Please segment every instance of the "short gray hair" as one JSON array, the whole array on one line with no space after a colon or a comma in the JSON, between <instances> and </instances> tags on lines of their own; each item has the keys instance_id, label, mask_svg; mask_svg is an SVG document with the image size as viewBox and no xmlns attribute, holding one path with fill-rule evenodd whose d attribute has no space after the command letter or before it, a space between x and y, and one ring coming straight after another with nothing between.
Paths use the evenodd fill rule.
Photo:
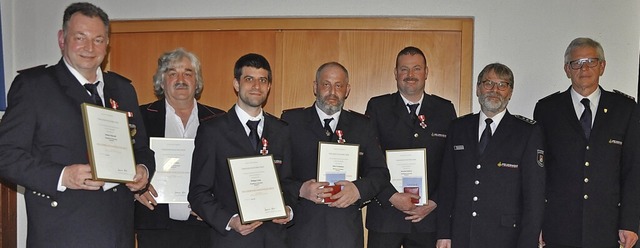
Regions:
<instances>
[{"instance_id":1,"label":"short gray hair","mask_svg":"<svg viewBox=\"0 0 640 248\"><path fill-rule=\"evenodd\" d=\"M579 37L579 38L574 39L569 45L566 50L564 56L564 61L565 63L569 63L570 57L571 52L576 48L583 47L588 47L595 48L598 55L598 59L602 61L605 61L605 56L604 51L600 43L590 38L583 37Z\"/></svg>"}]
</instances>

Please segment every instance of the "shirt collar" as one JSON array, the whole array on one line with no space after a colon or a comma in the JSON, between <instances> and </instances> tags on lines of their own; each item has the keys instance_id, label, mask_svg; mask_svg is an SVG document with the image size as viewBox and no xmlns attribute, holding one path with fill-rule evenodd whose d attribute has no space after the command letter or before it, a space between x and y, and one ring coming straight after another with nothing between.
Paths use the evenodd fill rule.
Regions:
<instances>
[{"instance_id":1,"label":"shirt collar","mask_svg":"<svg viewBox=\"0 0 640 248\"><path fill-rule=\"evenodd\" d=\"M324 126L324 119L332 118L335 119L328 124L331 126L332 130L336 130L337 124L339 120L340 116L342 110L341 110L337 112L332 115L328 115L323 111L314 103L314 106L318 115L321 126Z\"/></svg>"},{"instance_id":2,"label":"shirt collar","mask_svg":"<svg viewBox=\"0 0 640 248\"><path fill-rule=\"evenodd\" d=\"M597 87L597 88L593 93L586 97L585 97L581 95L571 87L570 88L570 93L574 109L578 118L582 115L582 113L584 110L584 105L580 102L584 98L588 98L590 101L590 105L592 112L592 113L596 113L595 111L597 108L601 94L601 92L600 87Z\"/></svg>"},{"instance_id":3,"label":"shirt collar","mask_svg":"<svg viewBox=\"0 0 640 248\"><path fill-rule=\"evenodd\" d=\"M261 138L262 136L262 131L264 127L264 117L263 110L261 107L259 114L255 117L250 116L249 114L242 109L236 104L234 107L236 113L239 119L247 134L248 135L250 131L249 127L245 124L250 120L255 121L260 120L259 124L258 125L258 133Z\"/></svg>"},{"instance_id":4,"label":"shirt collar","mask_svg":"<svg viewBox=\"0 0 640 248\"><path fill-rule=\"evenodd\" d=\"M99 82L103 82L103 83L98 85L99 92L102 91L102 90L104 86L103 74L100 67L99 66L96 70L96 81L92 82L88 80L79 72L74 68L63 58L63 60L66 66L70 71L75 78L83 85L89 83L94 84L92 83Z\"/></svg>"},{"instance_id":5,"label":"shirt collar","mask_svg":"<svg viewBox=\"0 0 640 248\"><path fill-rule=\"evenodd\" d=\"M165 106L166 112L165 121L166 125L165 130L165 137L169 138L173 137L180 138L195 138L199 124L197 103L195 99L193 99L194 103L191 113L187 122L186 126L183 125L182 121L178 115L176 115L175 110L169 103L165 97Z\"/></svg>"},{"instance_id":6,"label":"shirt collar","mask_svg":"<svg viewBox=\"0 0 640 248\"><path fill-rule=\"evenodd\" d=\"M491 118L493 122L492 122L490 126L493 134L494 133L495 135L495 132L501 121L505 115L506 113L506 109L505 109ZM486 125L485 119L488 118L486 114L481 111L479 113L479 138L484 130Z\"/></svg>"},{"instance_id":7,"label":"shirt collar","mask_svg":"<svg viewBox=\"0 0 640 248\"><path fill-rule=\"evenodd\" d=\"M410 114L410 111L408 107L405 105L410 104L419 104L416 110L417 115L419 112L420 114L420 111L422 106L421 102L422 104L424 97L424 92L421 96L421 97L418 102L412 102L410 101L406 98L400 93L399 93L404 103L405 107Z\"/></svg>"}]
</instances>

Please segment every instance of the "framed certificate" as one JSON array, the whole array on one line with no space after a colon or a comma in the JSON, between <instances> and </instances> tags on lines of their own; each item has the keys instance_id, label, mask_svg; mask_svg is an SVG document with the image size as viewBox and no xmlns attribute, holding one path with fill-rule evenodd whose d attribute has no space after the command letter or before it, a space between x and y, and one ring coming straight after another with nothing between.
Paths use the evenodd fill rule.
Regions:
<instances>
[{"instance_id":1,"label":"framed certificate","mask_svg":"<svg viewBox=\"0 0 640 248\"><path fill-rule=\"evenodd\" d=\"M158 194L156 201L159 203L188 203L187 198L189 186L192 160L192 156L194 148L194 139L178 138L164 138L150 137L150 148L155 152L156 170L151 182Z\"/></svg>"},{"instance_id":2,"label":"framed certificate","mask_svg":"<svg viewBox=\"0 0 640 248\"><path fill-rule=\"evenodd\" d=\"M89 159L92 169L93 180L125 183L132 182L136 172L134 155L128 121L127 113L122 111L101 107L91 104L84 103L81 105L83 117L85 134L89 155Z\"/></svg>"},{"instance_id":3,"label":"framed certificate","mask_svg":"<svg viewBox=\"0 0 640 248\"><path fill-rule=\"evenodd\" d=\"M272 155L266 156L255 156L239 158L228 158L228 163L234 188L239 210L239 214L242 224L254 222L287 217L284 201L281 190Z\"/></svg>"},{"instance_id":4,"label":"framed certificate","mask_svg":"<svg viewBox=\"0 0 640 248\"><path fill-rule=\"evenodd\" d=\"M344 144L324 142L319 142L318 151L318 163L317 182L327 182L331 185L324 187L329 187L332 189L330 193L334 195L340 192L342 188L341 186L335 184L335 182L343 180L352 181L357 180L359 147L357 144ZM323 203L327 204L336 201L329 197L323 198Z\"/></svg>"},{"instance_id":5,"label":"framed certificate","mask_svg":"<svg viewBox=\"0 0 640 248\"><path fill-rule=\"evenodd\" d=\"M359 145L355 144L343 144L324 142L319 142L318 151L318 167L317 182L328 182L332 184L340 180L354 181L357 179L358 165Z\"/></svg>"},{"instance_id":6,"label":"framed certificate","mask_svg":"<svg viewBox=\"0 0 640 248\"><path fill-rule=\"evenodd\" d=\"M419 205L426 205L428 200L427 175L427 171L426 148L419 148L417 149L389 150L386 151L386 156L387 164L391 179L391 184L395 187L398 192L412 193L420 196L419 200L413 202Z\"/></svg>"}]
</instances>

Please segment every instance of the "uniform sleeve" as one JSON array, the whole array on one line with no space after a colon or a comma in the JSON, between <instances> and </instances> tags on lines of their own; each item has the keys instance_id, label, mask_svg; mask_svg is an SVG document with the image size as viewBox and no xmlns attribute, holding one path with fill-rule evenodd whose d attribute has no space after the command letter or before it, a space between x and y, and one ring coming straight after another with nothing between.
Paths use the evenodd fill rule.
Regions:
<instances>
[{"instance_id":1,"label":"uniform sleeve","mask_svg":"<svg viewBox=\"0 0 640 248\"><path fill-rule=\"evenodd\" d=\"M535 125L528 139L521 163L522 167L521 177L522 185L522 224L522 229L518 239L518 247L533 247L538 243L538 239L542 224L544 209L545 205L544 201L545 197L545 180L544 157L544 140L540 125Z\"/></svg>"}]
</instances>

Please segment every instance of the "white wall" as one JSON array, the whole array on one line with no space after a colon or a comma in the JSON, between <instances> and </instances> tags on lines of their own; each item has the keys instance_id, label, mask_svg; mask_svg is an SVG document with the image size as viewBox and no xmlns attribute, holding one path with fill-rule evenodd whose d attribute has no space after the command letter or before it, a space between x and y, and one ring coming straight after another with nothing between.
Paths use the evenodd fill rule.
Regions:
<instances>
[{"instance_id":1,"label":"white wall","mask_svg":"<svg viewBox=\"0 0 640 248\"><path fill-rule=\"evenodd\" d=\"M638 58L640 50L640 0L601 1L597 0L526 1L522 0L408 0L400 1L378 0L361 1L349 0L246 0L224 1L200 0L181 1L169 0L121 0L91 1L101 7L114 19L210 18L215 17L291 17L350 16L471 16L475 18L474 53L474 77L488 63L501 62L509 66L514 71L516 84L512 100L508 108L513 113L532 116L533 107L537 100L553 92L565 90L570 84L562 69L564 49L573 38L585 36L599 40L604 47L607 60L607 70L600 82L606 90L617 89L636 96L638 77ZM62 13L71 0L44 1L30 0L1 0L7 90L16 70L42 64L55 64L60 56L56 41L56 34L61 25ZM479 108L474 96L473 109L477 112ZM20 215L20 223L25 221L24 215ZM27 230L21 227L21 234Z\"/></svg>"}]
</instances>

